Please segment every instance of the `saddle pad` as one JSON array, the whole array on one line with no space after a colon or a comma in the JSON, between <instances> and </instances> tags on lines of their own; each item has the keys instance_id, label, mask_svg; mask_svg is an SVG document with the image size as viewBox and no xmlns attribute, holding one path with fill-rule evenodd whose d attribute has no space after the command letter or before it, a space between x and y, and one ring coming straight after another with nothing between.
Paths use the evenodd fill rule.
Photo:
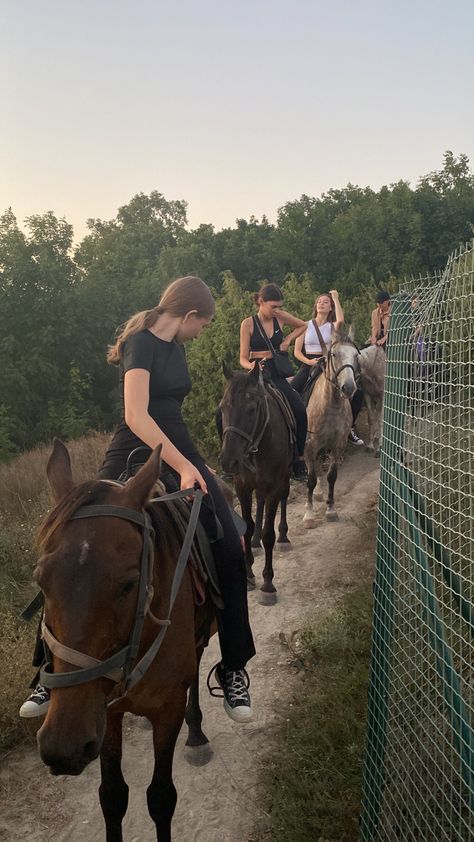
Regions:
<instances>
[{"instance_id":1,"label":"saddle pad","mask_svg":"<svg viewBox=\"0 0 474 842\"><path fill-rule=\"evenodd\" d=\"M268 392L276 401L281 411L288 428L290 436L290 441L293 445L296 435L296 423L294 415L290 405L285 396L269 382L265 383L265 387Z\"/></svg>"},{"instance_id":2,"label":"saddle pad","mask_svg":"<svg viewBox=\"0 0 474 842\"><path fill-rule=\"evenodd\" d=\"M222 610L224 606L218 582L218 578L210 541L201 523L198 521L195 536L190 553L190 561L191 571L196 573L198 580L208 587L212 601L216 607ZM190 516L190 505L184 500L179 499L155 504L157 506L165 506L176 528L181 542L184 538ZM159 528L155 512L155 507L152 503L148 508L154 527L159 535Z\"/></svg>"}]
</instances>

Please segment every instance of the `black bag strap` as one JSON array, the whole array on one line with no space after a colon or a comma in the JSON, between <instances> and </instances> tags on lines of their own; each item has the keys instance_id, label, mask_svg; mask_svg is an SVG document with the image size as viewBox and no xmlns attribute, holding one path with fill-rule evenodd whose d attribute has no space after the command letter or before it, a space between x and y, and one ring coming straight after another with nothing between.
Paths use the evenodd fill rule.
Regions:
<instances>
[{"instance_id":1,"label":"black bag strap","mask_svg":"<svg viewBox=\"0 0 474 842\"><path fill-rule=\"evenodd\" d=\"M264 341L272 354L273 358L276 354L276 351L270 340L267 335L263 328L257 315L253 317L256 325Z\"/></svg>"}]
</instances>

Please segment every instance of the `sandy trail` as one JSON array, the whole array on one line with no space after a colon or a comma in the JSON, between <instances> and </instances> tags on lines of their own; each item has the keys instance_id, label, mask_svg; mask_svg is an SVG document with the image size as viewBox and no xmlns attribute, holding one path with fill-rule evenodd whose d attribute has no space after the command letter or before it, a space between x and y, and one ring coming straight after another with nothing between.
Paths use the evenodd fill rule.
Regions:
<instances>
[{"instance_id":1,"label":"sandy trail","mask_svg":"<svg viewBox=\"0 0 474 842\"><path fill-rule=\"evenodd\" d=\"M301 526L305 496L294 493L289 508L289 535L293 545L291 553L276 553L275 579L280 601L273 607L259 606L256 591L249 594L251 618L258 653L250 666L254 720L246 726L236 725L225 715L221 700L210 698L204 688L207 670L219 659L217 641L213 639L203 658L201 676L204 728L213 749L212 761L205 767L193 768L184 760L183 750L186 734L183 728L175 753L174 778L178 793L178 802L173 822L173 838L179 842L250 842L257 830L268 826L268 819L259 793L258 780L277 725L286 715L287 706L299 691L299 681L291 668L288 653L278 637L282 631L286 636L299 627L305 614L332 599L336 594L356 581L360 567L367 568L373 556L373 511L377 495L379 470L378 461L359 449L353 448L347 452L336 487L336 503L340 521L331 524L324 520L324 504L318 503L317 529L306 530ZM11 842L27 839L31 842L103 842L105 835L98 799L99 767L97 760L78 778L53 778L42 765L34 747L10 753L0 771L0 785L4 796L0 819L0 839ZM147 811L145 790L152 776L151 731L143 727L143 720L126 717L123 768L130 790L129 808L124 823L124 842L156 842L155 829ZM262 567L261 554L253 567L258 577Z\"/></svg>"}]
</instances>

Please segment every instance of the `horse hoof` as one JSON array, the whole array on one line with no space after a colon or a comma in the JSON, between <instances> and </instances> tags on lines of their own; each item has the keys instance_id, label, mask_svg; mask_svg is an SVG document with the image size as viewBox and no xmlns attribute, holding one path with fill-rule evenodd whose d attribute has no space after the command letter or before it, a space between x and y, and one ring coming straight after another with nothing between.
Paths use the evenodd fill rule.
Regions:
<instances>
[{"instance_id":1,"label":"horse hoof","mask_svg":"<svg viewBox=\"0 0 474 842\"><path fill-rule=\"evenodd\" d=\"M380 456L380 449L376 449L373 454L375 458L379 458Z\"/></svg>"},{"instance_id":2,"label":"horse hoof","mask_svg":"<svg viewBox=\"0 0 474 842\"><path fill-rule=\"evenodd\" d=\"M280 542L282 543L277 542L276 547L277 545L278 550L285 553L286 552L290 551L292 549L292 545L291 542L287 541L288 542Z\"/></svg>"},{"instance_id":3,"label":"horse hoof","mask_svg":"<svg viewBox=\"0 0 474 842\"><path fill-rule=\"evenodd\" d=\"M371 445L366 445L365 447L365 451L369 453L374 453L374 447Z\"/></svg>"},{"instance_id":4,"label":"horse hoof","mask_svg":"<svg viewBox=\"0 0 474 842\"><path fill-rule=\"evenodd\" d=\"M247 591L251 591L255 589L256 587L256 580L254 576L252 577L247 577Z\"/></svg>"},{"instance_id":5,"label":"horse hoof","mask_svg":"<svg viewBox=\"0 0 474 842\"><path fill-rule=\"evenodd\" d=\"M337 521L338 519L338 515L336 511L332 510L327 510L326 513L326 519L329 521Z\"/></svg>"},{"instance_id":6,"label":"horse hoof","mask_svg":"<svg viewBox=\"0 0 474 842\"><path fill-rule=\"evenodd\" d=\"M314 499L318 502L322 502L323 500L323 493L321 492L315 492L314 497Z\"/></svg>"},{"instance_id":7,"label":"horse hoof","mask_svg":"<svg viewBox=\"0 0 474 842\"><path fill-rule=\"evenodd\" d=\"M261 605L270 606L276 604L277 600L277 592L268 592L260 590L258 596L258 601Z\"/></svg>"},{"instance_id":8,"label":"horse hoof","mask_svg":"<svg viewBox=\"0 0 474 842\"><path fill-rule=\"evenodd\" d=\"M303 527L307 529L310 529L315 528L316 524L316 520L313 518L308 518L310 517L303 519Z\"/></svg>"},{"instance_id":9,"label":"horse hoof","mask_svg":"<svg viewBox=\"0 0 474 842\"><path fill-rule=\"evenodd\" d=\"M184 750L184 757L188 764L197 767L203 766L208 764L212 758L213 752L209 742L202 745L190 746L185 745Z\"/></svg>"}]
</instances>

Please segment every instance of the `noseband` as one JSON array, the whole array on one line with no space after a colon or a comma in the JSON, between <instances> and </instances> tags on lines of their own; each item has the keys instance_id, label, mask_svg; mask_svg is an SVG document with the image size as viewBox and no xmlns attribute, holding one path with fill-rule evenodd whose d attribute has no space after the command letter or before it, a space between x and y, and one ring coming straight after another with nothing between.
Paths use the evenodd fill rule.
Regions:
<instances>
[{"instance_id":1,"label":"noseband","mask_svg":"<svg viewBox=\"0 0 474 842\"><path fill-rule=\"evenodd\" d=\"M113 517L128 521L140 527L143 539L141 555L137 605L133 627L127 645L105 660L99 660L63 645L54 636L43 618L42 631L47 660L40 673L40 683L47 688L54 688L76 686L104 677L120 685L121 695L108 703L113 705L140 681L158 653L167 629L171 622L170 617L186 567L196 528L203 495L201 490L187 489L154 498L148 502L157 503L190 496L194 497L186 533L177 562L170 593L167 617L163 620L155 620L162 628L150 647L137 664L133 666L138 654L143 628L153 595L154 540L155 534L149 514L145 511L140 512L126 507L110 505L99 505L83 506L71 515L70 520L85 519L96 517ZM81 668L78 670L56 673L52 671L52 652L59 658Z\"/></svg>"},{"instance_id":2,"label":"noseband","mask_svg":"<svg viewBox=\"0 0 474 842\"><path fill-rule=\"evenodd\" d=\"M329 349L326 358L328 365L326 370L325 368L325 376L327 381L341 392L343 388L339 385L338 378L342 371L347 368L351 369L355 380L357 376L354 366L351 364L345 364L336 369L334 365L334 360L332 352L332 347L337 344L343 344L335 342ZM359 355L361 353L355 343L351 343ZM332 377L331 374L331 369L332 371Z\"/></svg>"},{"instance_id":3,"label":"noseband","mask_svg":"<svg viewBox=\"0 0 474 842\"><path fill-rule=\"evenodd\" d=\"M255 422L251 433L249 434L237 426L229 425L223 429L223 443L228 432L232 432L245 439L248 443L244 453L244 464L246 468L252 472L256 471L252 458L258 451L262 439L269 422L270 414L268 403L268 395L264 388L262 390L263 402L258 400L257 412ZM264 415L262 419L262 407L264 411Z\"/></svg>"}]
</instances>

